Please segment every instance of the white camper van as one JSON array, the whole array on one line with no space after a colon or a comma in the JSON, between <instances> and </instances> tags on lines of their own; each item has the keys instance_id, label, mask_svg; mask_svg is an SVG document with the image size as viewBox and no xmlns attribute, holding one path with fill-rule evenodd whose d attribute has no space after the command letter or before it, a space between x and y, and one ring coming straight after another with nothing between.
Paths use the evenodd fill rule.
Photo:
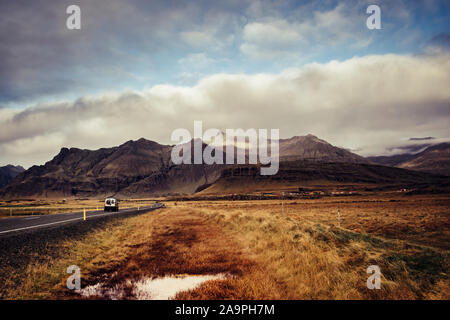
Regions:
<instances>
[{"instance_id":1,"label":"white camper van","mask_svg":"<svg viewBox=\"0 0 450 320\"><path fill-rule=\"evenodd\" d=\"M110 197L111 198L106 198L104 207L104 211L119 211L119 202L117 199Z\"/></svg>"}]
</instances>

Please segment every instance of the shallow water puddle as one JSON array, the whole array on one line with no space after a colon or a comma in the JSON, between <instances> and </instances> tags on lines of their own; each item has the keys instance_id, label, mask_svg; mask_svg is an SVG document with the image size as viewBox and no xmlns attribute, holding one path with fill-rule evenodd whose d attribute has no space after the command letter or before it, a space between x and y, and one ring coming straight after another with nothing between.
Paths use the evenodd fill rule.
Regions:
<instances>
[{"instance_id":1,"label":"shallow water puddle","mask_svg":"<svg viewBox=\"0 0 450 320\"><path fill-rule=\"evenodd\" d=\"M223 274L218 274L216 275L183 275L169 276L161 278L146 278L133 282L129 280L122 284L116 285L113 287L106 287L104 283L99 283L84 288L77 291L82 297L100 297L113 300L130 298L134 298L140 300L166 300L175 297L177 293L194 289L198 287L202 284L208 281L225 279L227 277Z\"/></svg>"}]
</instances>

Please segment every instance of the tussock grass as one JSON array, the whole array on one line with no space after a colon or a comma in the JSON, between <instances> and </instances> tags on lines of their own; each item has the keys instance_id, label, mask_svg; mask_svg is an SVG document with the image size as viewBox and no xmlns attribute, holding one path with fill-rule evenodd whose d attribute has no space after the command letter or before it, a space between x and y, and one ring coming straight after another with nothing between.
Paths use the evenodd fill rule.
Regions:
<instances>
[{"instance_id":1,"label":"tussock grass","mask_svg":"<svg viewBox=\"0 0 450 320\"><path fill-rule=\"evenodd\" d=\"M265 267L230 282L237 287L253 287L256 279L266 277L266 287L271 288L254 294L258 297L289 299L449 299L448 262L448 251L407 242L381 237L379 232L372 234L336 227L334 215L328 219L323 218L327 213L322 212L311 219L311 214L300 204L291 205L289 213L282 215L279 203L269 202L254 202L228 203L210 203L208 209L193 202L183 204L188 207L196 207L206 219L213 221L237 237L257 263ZM382 274L382 290L368 290L365 282L369 276L366 272L367 267L374 264L380 266ZM414 239L422 244L425 239ZM193 298L198 297L194 291ZM329 209L326 204L323 209ZM316 207L315 212L321 211ZM190 295L183 295L184 299Z\"/></svg>"},{"instance_id":2,"label":"tussock grass","mask_svg":"<svg viewBox=\"0 0 450 320\"><path fill-rule=\"evenodd\" d=\"M284 215L279 201L202 201L167 203L168 208L133 217L108 221L81 232L53 241L23 240L23 245L3 252L0 261L0 293L2 298L12 299L61 298L81 298L65 288L67 266L74 264L82 269L82 287L100 282L113 286L126 280L177 274L209 274L224 273L230 275L226 279L210 281L191 291L178 293L176 299L449 299L448 200L440 198L411 198L407 201L359 201L352 197L351 202L320 200L284 202ZM370 290L366 288L367 266L377 264L382 272L381 290ZM342 211L341 225L337 226L336 211L337 205ZM440 237L429 240L433 234ZM37 242L40 250L35 251Z\"/></svg>"}]
</instances>

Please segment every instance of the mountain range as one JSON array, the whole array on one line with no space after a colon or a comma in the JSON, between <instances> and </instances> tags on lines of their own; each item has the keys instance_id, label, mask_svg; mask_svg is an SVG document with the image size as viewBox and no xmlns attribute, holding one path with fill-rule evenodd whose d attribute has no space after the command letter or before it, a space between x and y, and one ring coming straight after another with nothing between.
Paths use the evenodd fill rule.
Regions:
<instances>
[{"instance_id":1,"label":"mountain range","mask_svg":"<svg viewBox=\"0 0 450 320\"><path fill-rule=\"evenodd\" d=\"M421 152L413 154L407 153L390 156L383 156L367 157L371 162L387 166L393 166L406 169L435 173L437 174L450 175L450 143L442 143L430 146Z\"/></svg>"},{"instance_id":2,"label":"mountain range","mask_svg":"<svg viewBox=\"0 0 450 320\"><path fill-rule=\"evenodd\" d=\"M431 174L384 166L392 161L386 158L365 158L344 149L336 147L312 135L308 135L279 140L280 170L276 175L264 177L259 175L258 165L221 165L189 164L175 165L171 160L171 153L173 146L161 144L141 138L136 141L129 141L117 147L89 150L74 148L62 148L54 158L43 165L34 166L19 174L0 191L0 196L6 198L71 197L102 197L110 195L126 197L157 196L183 194L191 194L197 192L225 192L239 189L245 186L253 190L260 189L262 185L293 186L311 182L376 184L409 185L424 183L440 183L446 179ZM448 158L440 162L439 154L448 155L448 147L437 148L395 164L414 169L429 168L435 169L448 166ZM386 161L381 165L375 165L378 162Z\"/></svg>"},{"instance_id":3,"label":"mountain range","mask_svg":"<svg viewBox=\"0 0 450 320\"><path fill-rule=\"evenodd\" d=\"M75 148L64 148L50 161L40 166L34 166L18 176L7 186L0 191L1 196L12 197L58 197L81 196L125 195L144 194L159 195L177 192L186 193L193 193L198 186L218 178L219 172L215 166L174 165L170 160L171 146L163 145L144 139L140 139L136 141L129 141L117 147L99 149L94 151Z\"/></svg>"},{"instance_id":4,"label":"mountain range","mask_svg":"<svg viewBox=\"0 0 450 320\"><path fill-rule=\"evenodd\" d=\"M8 165L6 166L0 167L0 189L10 183L14 178L25 170L23 167L19 166Z\"/></svg>"}]
</instances>

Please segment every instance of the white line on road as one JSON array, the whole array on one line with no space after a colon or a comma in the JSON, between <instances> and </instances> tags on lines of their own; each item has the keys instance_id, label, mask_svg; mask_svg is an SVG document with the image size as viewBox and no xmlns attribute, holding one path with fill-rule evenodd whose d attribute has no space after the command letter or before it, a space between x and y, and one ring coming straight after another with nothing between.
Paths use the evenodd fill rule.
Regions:
<instances>
[{"instance_id":1,"label":"white line on road","mask_svg":"<svg viewBox=\"0 0 450 320\"><path fill-rule=\"evenodd\" d=\"M63 223L66 222L83 219L82 216L81 218L77 218L61 221L51 223L43 224L38 225L34 226L20 228L9 230L4 231L0 231L0 234L17 231L29 229L46 226Z\"/></svg>"},{"instance_id":2,"label":"white line on road","mask_svg":"<svg viewBox=\"0 0 450 320\"><path fill-rule=\"evenodd\" d=\"M0 234L24 230L36 228L63 223L77 220L81 220L84 218L82 217L78 217L80 218L75 218L66 220L49 223L37 225L35 226L24 227L10 230L0 231ZM129 211L134 208L129 208L131 209L126 209L122 211L114 212L105 214L105 213L94 215L87 216L88 219L90 217L107 216L115 214L122 213Z\"/></svg>"}]
</instances>

